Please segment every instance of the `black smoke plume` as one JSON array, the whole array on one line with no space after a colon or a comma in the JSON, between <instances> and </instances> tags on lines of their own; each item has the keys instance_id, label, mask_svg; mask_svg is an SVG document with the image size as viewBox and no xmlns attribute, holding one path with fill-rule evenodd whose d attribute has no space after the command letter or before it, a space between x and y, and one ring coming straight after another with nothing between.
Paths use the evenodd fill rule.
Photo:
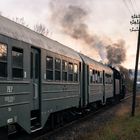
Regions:
<instances>
[{"instance_id":1,"label":"black smoke plume","mask_svg":"<svg viewBox=\"0 0 140 140\"><path fill-rule=\"evenodd\" d=\"M124 41L120 41L116 43L109 42L111 43L107 44L103 41L104 39L101 40L99 36L95 34L91 33L86 22L88 20L89 14L88 8L85 3L85 2L79 0L73 1L75 0L52 0L54 1L50 1L51 16L51 20L54 25L58 26L59 29L64 33L77 40L86 43L89 48L89 52L91 48L94 48L98 53L103 61L106 59L108 59L108 63L111 64L120 64L124 61L126 56L125 51L125 43Z\"/></svg>"},{"instance_id":2,"label":"black smoke plume","mask_svg":"<svg viewBox=\"0 0 140 140\"><path fill-rule=\"evenodd\" d=\"M118 42L113 44L106 47L107 53L107 57L109 65L110 64L120 64L125 61L126 55L125 42L123 40L119 40Z\"/></svg>"},{"instance_id":3,"label":"black smoke plume","mask_svg":"<svg viewBox=\"0 0 140 140\"><path fill-rule=\"evenodd\" d=\"M63 31L72 37L76 39L78 39L82 40L87 44L92 44L94 42L94 38L93 36L89 34L88 29L88 27L84 22L86 19L88 15L88 13L83 9L77 6L74 6L70 5L66 11L61 21L61 24L63 28Z\"/></svg>"}]
</instances>

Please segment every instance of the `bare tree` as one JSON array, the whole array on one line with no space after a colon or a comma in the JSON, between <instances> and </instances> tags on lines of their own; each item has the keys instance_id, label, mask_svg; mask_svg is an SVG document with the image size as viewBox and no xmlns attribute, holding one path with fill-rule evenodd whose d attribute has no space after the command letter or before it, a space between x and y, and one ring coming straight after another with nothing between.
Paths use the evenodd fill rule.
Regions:
<instances>
[{"instance_id":1,"label":"bare tree","mask_svg":"<svg viewBox=\"0 0 140 140\"><path fill-rule=\"evenodd\" d=\"M34 31L38 33L42 34L46 36L48 35L49 31L50 30L46 29L45 25L41 24L38 24L34 25Z\"/></svg>"},{"instance_id":2,"label":"bare tree","mask_svg":"<svg viewBox=\"0 0 140 140\"><path fill-rule=\"evenodd\" d=\"M18 18L20 17L17 17L12 19L14 22L15 20L15 22L27 27L28 27L28 24L26 24L24 17Z\"/></svg>"},{"instance_id":3,"label":"bare tree","mask_svg":"<svg viewBox=\"0 0 140 140\"><path fill-rule=\"evenodd\" d=\"M38 33L41 34L45 35L43 36L48 36L49 32L49 30L44 26L46 25L44 25L40 23L41 24L35 24L33 30ZM26 24L24 17L18 18L20 17L15 17L17 18L13 18L11 19L17 23L29 28L28 24Z\"/></svg>"}]
</instances>

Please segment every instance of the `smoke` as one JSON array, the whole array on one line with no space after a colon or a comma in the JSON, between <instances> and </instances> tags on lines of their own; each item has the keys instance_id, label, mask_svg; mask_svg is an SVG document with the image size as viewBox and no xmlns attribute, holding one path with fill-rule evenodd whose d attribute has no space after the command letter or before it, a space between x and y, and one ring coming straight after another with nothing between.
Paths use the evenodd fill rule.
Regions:
<instances>
[{"instance_id":1,"label":"smoke","mask_svg":"<svg viewBox=\"0 0 140 140\"><path fill-rule=\"evenodd\" d=\"M124 41L120 41L116 43L112 43L111 41L108 43L106 43L105 39L102 39L96 34L91 33L89 29L88 24L85 22L87 21L90 14L89 8L86 3L85 1L75 0L77 1L71 0L62 0L56 1L58 0L52 0L54 1L50 1L51 16L51 20L53 24L57 26L61 31L62 32L68 35L72 38L84 43L89 47L89 51L93 49L98 53L103 61L107 59L109 64L118 64L122 63L125 59L125 48L124 50L125 43ZM82 51L85 52L86 49ZM112 44L114 45L109 45Z\"/></svg>"},{"instance_id":2,"label":"smoke","mask_svg":"<svg viewBox=\"0 0 140 140\"><path fill-rule=\"evenodd\" d=\"M76 6L69 5L61 21L61 26L62 24L63 30L64 32L69 35L73 38L82 40L87 44L92 44L94 43L94 39L93 35L90 35L88 31L88 24L87 26L84 22L86 19L88 15L87 11L86 11L80 7Z\"/></svg>"},{"instance_id":3,"label":"smoke","mask_svg":"<svg viewBox=\"0 0 140 140\"><path fill-rule=\"evenodd\" d=\"M53 22L55 22L60 25L61 29L61 31L75 39L84 41L86 44L90 44L90 45L94 43L94 39L95 37L89 33L88 26L85 22L88 18L89 13L88 12L88 11L78 5L72 5L65 2L57 5L55 2L52 1L50 2L51 8L52 9L56 8L54 9L56 10L52 10L52 18L51 18ZM56 15L59 13L59 14L57 17ZM67 1L68 3L68 0Z\"/></svg>"},{"instance_id":4,"label":"smoke","mask_svg":"<svg viewBox=\"0 0 140 140\"><path fill-rule=\"evenodd\" d=\"M119 40L118 42L113 44L106 47L107 53L107 57L109 65L110 64L120 64L125 61L126 55L125 43L124 40Z\"/></svg>"}]
</instances>

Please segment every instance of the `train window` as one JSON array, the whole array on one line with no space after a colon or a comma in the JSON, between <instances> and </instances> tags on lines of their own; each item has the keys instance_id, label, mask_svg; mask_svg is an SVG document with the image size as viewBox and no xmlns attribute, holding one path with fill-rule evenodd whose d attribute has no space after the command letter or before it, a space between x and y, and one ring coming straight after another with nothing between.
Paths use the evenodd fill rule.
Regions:
<instances>
[{"instance_id":1,"label":"train window","mask_svg":"<svg viewBox=\"0 0 140 140\"><path fill-rule=\"evenodd\" d=\"M111 84L112 82L112 78L110 74L106 74L105 76L106 80L105 79L106 83L107 84Z\"/></svg>"},{"instance_id":2,"label":"train window","mask_svg":"<svg viewBox=\"0 0 140 140\"><path fill-rule=\"evenodd\" d=\"M53 67L53 58L48 56L46 59L46 65L47 69L51 69L52 71Z\"/></svg>"},{"instance_id":3,"label":"train window","mask_svg":"<svg viewBox=\"0 0 140 140\"><path fill-rule=\"evenodd\" d=\"M68 73L69 71L68 78L69 81L73 81L73 63L69 63L68 68Z\"/></svg>"},{"instance_id":4,"label":"train window","mask_svg":"<svg viewBox=\"0 0 140 140\"><path fill-rule=\"evenodd\" d=\"M46 79L49 80L53 80L53 71L47 70L46 73Z\"/></svg>"},{"instance_id":5,"label":"train window","mask_svg":"<svg viewBox=\"0 0 140 140\"><path fill-rule=\"evenodd\" d=\"M59 59L55 59L55 69L60 71L61 67L61 60Z\"/></svg>"},{"instance_id":6,"label":"train window","mask_svg":"<svg viewBox=\"0 0 140 140\"><path fill-rule=\"evenodd\" d=\"M30 65L31 69L30 67L30 76L32 80L33 77L33 53L31 52Z\"/></svg>"},{"instance_id":7,"label":"train window","mask_svg":"<svg viewBox=\"0 0 140 140\"><path fill-rule=\"evenodd\" d=\"M51 57L47 56L46 59L46 79L49 80L53 80L53 57Z\"/></svg>"},{"instance_id":8,"label":"train window","mask_svg":"<svg viewBox=\"0 0 140 140\"><path fill-rule=\"evenodd\" d=\"M92 82L95 83L101 83L101 81L100 76L101 78L101 72L96 70L93 70L92 73L93 74L92 77Z\"/></svg>"},{"instance_id":9,"label":"train window","mask_svg":"<svg viewBox=\"0 0 140 140\"><path fill-rule=\"evenodd\" d=\"M97 72L97 83L99 83L99 78L100 74L98 70Z\"/></svg>"},{"instance_id":10,"label":"train window","mask_svg":"<svg viewBox=\"0 0 140 140\"><path fill-rule=\"evenodd\" d=\"M12 74L13 78L23 78L23 49L18 48L14 47L12 49Z\"/></svg>"},{"instance_id":11,"label":"train window","mask_svg":"<svg viewBox=\"0 0 140 140\"><path fill-rule=\"evenodd\" d=\"M7 46L4 44L0 43L0 77L7 77Z\"/></svg>"},{"instance_id":12,"label":"train window","mask_svg":"<svg viewBox=\"0 0 140 140\"><path fill-rule=\"evenodd\" d=\"M62 62L62 67L63 71L67 71L68 67L68 62L64 60Z\"/></svg>"},{"instance_id":13,"label":"train window","mask_svg":"<svg viewBox=\"0 0 140 140\"><path fill-rule=\"evenodd\" d=\"M68 61L67 63L64 59L62 62L62 72L63 70L62 75L62 79L63 81L67 81L67 75L68 65Z\"/></svg>"},{"instance_id":14,"label":"train window","mask_svg":"<svg viewBox=\"0 0 140 140\"><path fill-rule=\"evenodd\" d=\"M74 81L77 82L78 80L78 65L76 64L74 64Z\"/></svg>"},{"instance_id":15,"label":"train window","mask_svg":"<svg viewBox=\"0 0 140 140\"><path fill-rule=\"evenodd\" d=\"M101 80L103 80L102 76L103 76L101 72L100 73L100 78L99 76L100 82L100 83L104 82Z\"/></svg>"},{"instance_id":16,"label":"train window","mask_svg":"<svg viewBox=\"0 0 140 140\"><path fill-rule=\"evenodd\" d=\"M105 82L107 85L108 81L108 74L105 74Z\"/></svg>"},{"instance_id":17,"label":"train window","mask_svg":"<svg viewBox=\"0 0 140 140\"><path fill-rule=\"evenodd\" d=\"M39 64L39 54L35 54L35 78L38 78L39 74L39 66L38 68Z\"/></svg>"},{"instance_id":18,"label":"train window","mask_svg":"<svg viewBox=\"0 0 140 140\"><path fill-rule=\"evenodd\" d=\"M99 71L97 71L97 83L102 83L102 73Z\"/></svg>"},{"instance_id":19,"label":"train window","mask_svg":"<svg viewBox=\"0 0 140 140\"><path fill-rule=\"evenodd\" d=\"M92 69L91 68L89 72L89 76L90 80L89 78L91 84L93 81Z\"/></svg>"},{"instance_id":20,"label":"train window","mask_svg":"<svg viewBox=\"0 0 140 140\"><path fill-rule=\"evenodd\" d=\"M63 81L67 81L67 72L63 72L62 75L62 79Z\"/></svg>"},{"instance_id":21,"label":"train window","mask_svg":"<svg viewBox=\"0 0 140 140\"><path fill-rule=\"evenodd\" d=\"M98 82L98 78L97 71L95 71L95 83L97 83Z\"/></svg>"},{"instance_id":22,"label":"train window","mask_svg":"<svg viewBox=\"0 0 140 140\"><path fill-rule=\"evenodd\" d=\"M109 83L112 84L112 76L110 74Z\"/></svg>"},{"instance_id":23,"label":"train window","mask_svg":"<svg viewBox=\"0 0 140 140\"><path fill-rule=\"evenodd\" d=\"M92 80L94 84L95 82L95 70L93 70Z\"/></svg>"},{"instance_id":24,"label":"train window","mask_svg":"<svg viewBox=\"0 0 140 140\"><path fill-rule=\"evenodd\" d=\"M56 58L55 61L55 80L61 80L61 60Z\"/></svg>"},{"instance_id":25,"label":"train window","mask_svg":"<svg viewBox=\"0 0 140 140\"><path fill-rule=\"evenodd\" d=\"M69 68L69 72L72 73L73 73L73 63L69 63L69 67L67 68Z\"/></svg>"}]
</instances>

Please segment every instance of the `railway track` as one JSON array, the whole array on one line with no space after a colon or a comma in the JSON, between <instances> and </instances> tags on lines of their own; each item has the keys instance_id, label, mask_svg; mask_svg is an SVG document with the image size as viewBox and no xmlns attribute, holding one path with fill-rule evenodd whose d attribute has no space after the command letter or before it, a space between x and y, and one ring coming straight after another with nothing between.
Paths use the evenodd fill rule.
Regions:
<instances>
[{"instance_id":1,"label":"railway track","mask_svg":"<svg viewBox=\"0 0 140 140\"><path fill-rule=\"evenodd\" d=\"M132 97L132 94L127 94L129 95L126 95L124 99L121 99L121 101L127 100L128 98Z\"/></svg>"},{"instance_id":2,"label":"railway track","mask_svg":"<svg viewBox=\"0 0 140 140\"><path fill-rule=\"evenodd\" d=\"M49 131L45 130L47 131L43 130L42 132L42 130L31 135L26 134L28 133L22 132L19 134L14 134L13 136L7 137L8 140L33 140L31 139L36 140L55 140L51 138L53 137L53 136L60 133L61 132L72 127L72 126L80 123L81 125L82 123L83 122L89 119L102 113L115 106L116 104L111 105L113 106L106 105L102 107L95 111L91 111L87 109L87 113L84 113L86 114L82 116L82 114L79 118L68 123L63 125L63 126L56 128L53 130ZM120 101L122 102L132 97L132 95L130 94L128 95L123 99ZM6 140L6 138L5 136L5 140Z\"/></svg>"},{"instance_id":3,"label":"railway track","mask_svg":"<svg viewBox=\"0 0 140 140\"><path fill-rule=\"evenodd\" d=\"M108 109L110 109L114 106L116 105L112 105L111 108L109 105L105 105L107 106L104 106L101 108L93 112L89 112L91 113L84 115L86 116L81 117L76 120L73 121L69 123L64 125L64 126L57 128L50 132L48 132L44 134L40 135L40 136L35 138L34 136L33 139L38 140L51 140L51 137L57 133L58 133L70 127L75 124L83 122L86 120L90 119L90 118L95 116L107 110ZM128 95L123 99L120 101L122 102L132 97L132 95Z\"/></svg>"}]
</instances>

